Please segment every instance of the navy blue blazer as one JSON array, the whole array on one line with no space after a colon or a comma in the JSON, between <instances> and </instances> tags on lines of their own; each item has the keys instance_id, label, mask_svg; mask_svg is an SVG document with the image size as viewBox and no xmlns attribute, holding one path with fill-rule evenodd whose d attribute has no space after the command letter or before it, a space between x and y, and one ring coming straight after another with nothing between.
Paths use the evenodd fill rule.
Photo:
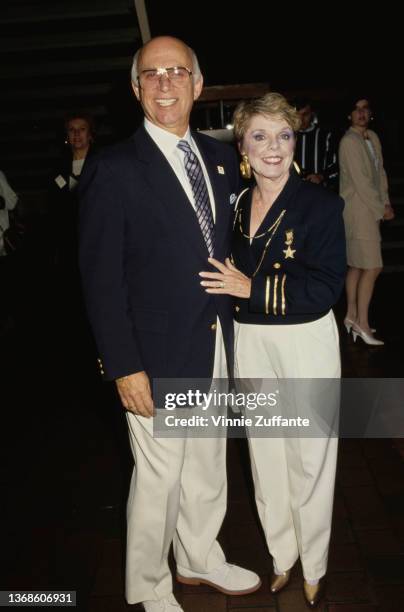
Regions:
<instances>
[{"instance_id":1,"label":"navy blue blazer","mask_svg":"<svg viewBox=\"0 0 404 612\"><path fill-rule=\"evenodd\" d=\"M208 253L195 212L168 161L142 126L129 140L103 151L88 162L80 181L79 259L88 314L100 355L99 361L104 379L113 379L143 370L152 378L210 378L213 372L216 320L218 315L222 326L229 367L233 365L233 329L231 297L225 296L210 296L200 285L199 271L209 269ZM238 189L237 155L231 147L202 134L192 133L208 171L214 195L216 210L214 256L221 261L230 254L232 204Z\"/></svg>"},{"instance_id":2,"label":"navy blue blazer","mask_svg":"<svg viewBox=\"0 0 404 612\"><path fill-rule=\"evenodd\" d=\"M251 245L249 238L252 190L246 191L239 200L235 219L232 246L232 254L235 265L252 279L251 299L235 299L235 317L238 322L255 324L288 325L313 321L325 315L337 301L343 288L346 274L346 251L344 226L342 213L344 205L343 199L324 187L301 180L293 170L288 181L263 220Z\"/></svg>"}]
</instances>

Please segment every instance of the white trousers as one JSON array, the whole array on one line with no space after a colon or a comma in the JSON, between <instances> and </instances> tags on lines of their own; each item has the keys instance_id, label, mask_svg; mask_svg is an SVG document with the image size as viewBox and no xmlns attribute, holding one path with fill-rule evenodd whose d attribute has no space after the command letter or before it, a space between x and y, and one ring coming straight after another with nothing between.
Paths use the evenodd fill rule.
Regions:
<instances>
[{"instance_id":1,"label":"white trousers","mask_svg":"<svg viewBox=\"0 0 404 612\"><path fill-rule=\"evenodd\" d=\"M257 508L269 550L274 560L274 570L280 573L291 568L300 556L304 577L308 580L320 579L326 572L332 515L338 440L334 436L308 438L302 431L298 438L284 437L255 437L251 434L248 439ZM309 323L283 326L236 324L236 376L243 379L279 379L340 378L340 361L338 332L333 313L331 312L319 320Z\"/></svg>"},{"instance_id":2,"label":"white trousers","mask_svg":"<svg viewBox=\"0 0 404 612\"><path fill-rule=\"evenodd\" d=\"M227 502L226 441L225 436L214 438L187 438L185 429L181 430L181 438L153 438L153 420L127 413L130 440L135 462L130 488L127 513L126 600L131 604L147 600L158 600L172 592L172 578L168 563L169 550L172 541L177 565L198 572L210 572L225 562L225 556L216 539L225 515ZM217 321L214 378L227 378L227 372L225 352L219 321Z\"/></svg>"}]
</instances>

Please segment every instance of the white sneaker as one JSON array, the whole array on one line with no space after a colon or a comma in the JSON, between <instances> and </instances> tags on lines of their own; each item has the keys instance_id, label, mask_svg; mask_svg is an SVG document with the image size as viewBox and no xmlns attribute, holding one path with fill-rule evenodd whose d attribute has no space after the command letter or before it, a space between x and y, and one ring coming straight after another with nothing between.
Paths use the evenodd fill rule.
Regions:
<instances>
[{"instance_id":1,"label":"white sneaker","mask_svg":"<svg viewBox=\"0 0 404 612\"><path fill-rule=\"evenodd\" d=\"M258 575L251 571L229 563L225 563L209 573L199 573L177 566L177 580L181 583L189 585L193 585L206 584L227 595L242 595L251 593L259 589L261 585L261 581Z\"/></svg>"},{"instance_id":2,"label":"white sneaker","mask_svg":"<svg viewBox=\"0 0 404 612\"><path fill-rule=\"evenodd\" d=\"M145 612L184 612L183 608L179 604L175 598L173 594L169 594L168 596L157 601L151 600L146 601L142 602Z\"/></svg>"}]
</instances>

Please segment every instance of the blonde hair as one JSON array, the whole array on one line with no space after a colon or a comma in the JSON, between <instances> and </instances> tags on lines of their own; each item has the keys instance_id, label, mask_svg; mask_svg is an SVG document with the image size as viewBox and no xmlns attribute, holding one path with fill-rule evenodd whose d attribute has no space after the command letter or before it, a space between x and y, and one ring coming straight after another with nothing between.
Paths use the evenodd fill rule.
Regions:
<instances>
[{"instance_id":1,"label":"blonde hair","mask_svg":"<svg viewBox=\"0 0 404 612\"><path fill-rule=\"evenodd\" d=\"M270 92L259 98L248 101L244 101L238 104L233 115L234 133L235 137L238 142L242 141L253 117L257 115L261 115L272 118L280 118L285 120L294 132L298 131L301 124L301 120L297 111L293 106L289 104L285 97L279 93L274 92Z\"/></svg>"}]
</instances>

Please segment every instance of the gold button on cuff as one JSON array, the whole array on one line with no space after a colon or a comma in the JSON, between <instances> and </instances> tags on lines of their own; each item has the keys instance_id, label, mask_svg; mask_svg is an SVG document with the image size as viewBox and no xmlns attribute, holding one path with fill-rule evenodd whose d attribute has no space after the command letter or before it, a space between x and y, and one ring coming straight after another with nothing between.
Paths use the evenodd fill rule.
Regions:
<instances>
[{"instance_id":1,"label":"gold button on cuff","mask_svg":"<svg viewBox=\"0 0 404 612\"><path fill-rule=\"evenodd\" d=\"M235 311L238 312L240 311L240 307L239 306L235 306Z\"/></svg>"},{"instance_id":2,"label":"gold button on cuff","mask_svg":"<svg viewBox=\"0 0 404 612\"><path fill-rule=\"evenodd\" d=\"M217 325L218 324L215 323L211 324L210 328L212 329L210 330L214 330L213 331L217 329Z\"/></svg>"},{"instance_id":3,"label":"gold button on cuff","mask_svg":"<svg viewBox=\"0 0 404 612\"><path fill-rule=\"evenodd\" d=\"M278 263L274 263L273 267L276 269L279 269L281 266L281 264L277 262Z\"/></svg>"}]
</instances>

